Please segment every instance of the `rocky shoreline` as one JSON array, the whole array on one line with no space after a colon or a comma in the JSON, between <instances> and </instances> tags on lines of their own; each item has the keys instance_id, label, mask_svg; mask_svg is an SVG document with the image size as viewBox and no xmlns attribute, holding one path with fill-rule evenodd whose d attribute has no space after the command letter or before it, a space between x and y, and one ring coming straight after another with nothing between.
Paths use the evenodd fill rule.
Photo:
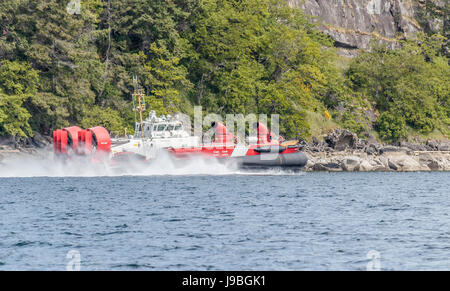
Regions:
<instances>
[{"instance_id":1,"label":"rocky shoreline","mask_svg":"<svg viewBox=\"0 0 450 291\"><path fill-rule=\"evenodd\" d=\"M308 157L308 163L305 167L306 171L323 171L336 172L343 171L354 172L358 171L363 172L381 171L392 172L437 171L450 171L450 141L437 141L431 140L424 143L417 143L401 142L397 145L384 145L380 144L373 138L363 139L359 139L357 135L347 130L336 129L325 137L323 142L315 138L312 142L308 143L302 142L301 147Z\"/></svg>"},{"instance_id":2,"label":"rocky shoreline","mask_svg":"<svg viewBox=\"0 0 450 291\"><path fill-rule=\"evenodd\" d=\"M28 139L24 141L17 141L13 138L5 138L0 137L0 166L3 160L9 157L14 156L25 156L29 155L36 156L45 156L47 152L43 149L47 149L51 150L51 146L53 141L52 137L40 135L39 133L35 133L33 137Z\"/></svg>"},{"instance_id":3,"label":"rocky shoreline","mask_svg":"<svg viewBox=\"0 0 450 291\"><path fill-rule=\"evenodd\" d=\"M372 136L362 140L355 134L347 130L336 129L324 137L322 141L314 137L312 142L300 142L301 150L305 152L308 157L308 161L304 171L313 172L318 171L339 172L343 171L352 172L370 172L374 171L397 172L432 171L450 171L450 141L436 141L432 140L422 143L416 143L402 142L396 145L387 145L379 144ZM42 150L46 148L51 151L52 138L37 134L31 139L24 143L19 143L11 139L0 140L0 164L6 157L21 155L45 156L47 152Z\"/></svg>"}]
</instances>

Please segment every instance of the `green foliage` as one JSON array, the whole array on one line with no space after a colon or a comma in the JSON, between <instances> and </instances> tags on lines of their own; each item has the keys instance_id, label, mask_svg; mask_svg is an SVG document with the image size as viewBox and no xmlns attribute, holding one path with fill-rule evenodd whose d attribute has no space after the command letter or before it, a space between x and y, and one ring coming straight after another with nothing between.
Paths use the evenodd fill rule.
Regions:
<instances>
[{"instance_id":1,"label":"green foliage","mask_svg":"<svg viewBox=\"0 0 450 291\"><path fill-rule=\"evenodd\" d=\"M89 128L97 126L102 126L109 129L110 133L118 135L123 134L124 130L124 126L123 121L121 117L118 112L110 108L104 108L97 106L93 106L95 107L91 108L81 121L80 125L85 128Z\"/></svg>"},{"instance_id":2,"label":"green foliage","mask_svg":"<svg viewBox=\"0 0 450 291\"><path fill-rule=\"evenodd\" d=\"M404 118L400 115L390 112L386 111L381 114L377 121L377 127L379 131L382 138L389 141L396 141L402 139L406 137L406 123Z\"/></svg>"},{"instance_id":3,"label":"green foliage","mask_svg":"<svg viewBox=\"0 0 450 291\"><path fill-rule=\"evenodd\" d=\"M68 110L66 104L66 100L50 93L40 92L25 100L24 107L31 113L33 113L32 117L29 122L33 130L44 134L51 135L51 129L62 128L69 126L68 120L69 116Z\"/></svg>"},{"instance_id":4,"label":"green foliage","mask_svg":"<svg viewBox=\"0 0 450 291\"><path fill-rule=\"evenodd\" d=\"M26 137L32 135L32 131L29 122L31 115L23 105L25 100L33 97L36 92L36 88L38 81L38 76L37 71L33 70L29 64L15 61L15 62L5 60L0 63L0 135L14 136L21 137Z\"/></svg>"},{"instance_id":5,"label":"green foliage","mask_svg":"<svg viewBox=\"0 0 450 291\"><path fill-rule=\"evenodd\" d=\"M0 135L4 135L18 137L26 137L32 135L31 128L28 121L31 116L29 112L22 106L23 102L23 97L19 96L13 96L4 94L0 92Z\"/></svg>"},{"instance_id":6,"label":"green foliage","mask_svg":"<svg viewBox=\"0 0 450 291\"><path fill-rule=\"evenodd\" d=\"M6 94L13 95L26 95L35 94L37 86L38 80L38 72L32 69L30 64L15 61L15 62L5 60L0 62L0 91Z\"/></svg>"},{"instance_id":7,"label":"green foliage","mask_svg":"<svg viewBox=\"0 0 450 291\"><path fill-rule=\"evenodd\" d=\"M442 36L437 35L427 36L420 33L415 40L403 41L401 49L392 50L382 45L374 45L372 52L364 52L352 62L347 74L353 84L354 90L366 96L371 101L375 102L377 108L381 113L382 120L378 122L378 128L381 136L392 140L404 137L404 131L401 127L407 125L421 133L431 133L436 127L448 128L449 112L448 105L450 93L450 69L447 58L441 54L440 48L444 40ZM389 114L395 115L390 118L397 121L393 129L389 129L387 121Z\"/></svg>"},{"instance_id":8,"label":"green foliage","mask_svg":"<svg viewBox=\"0 0 450 291\"><path fill-rule=\"evenodd\" d=\"M180 111L180 96L180 91L186 90L187 91L191 89L192 85L186 77L187 75L187 71L184 67L179 65L180 59L174 56L164 47L159 47L155 42L150 45L149 55L148 57L142 52L140 53L141 59L145 62L144 67L143 82L147 87L151 88L151 98L161 99L166 111L173 113ZM147 58L150 61L146 62Z\"/></svg>"},{"instance_id":9,"label":"green foliage","mask_svg":"<svg viewBox=\"0 0 450 291\"><path fill-rule=\"evenodd\" d=\"M342 116L341 121L340 119L341 124L344 129L347 129L360 135L364 132L367 131L367 127L365 127L361 120L357 121L354 114L348 113L350 112L345 112Z\"/></svg>"}]
</instances>

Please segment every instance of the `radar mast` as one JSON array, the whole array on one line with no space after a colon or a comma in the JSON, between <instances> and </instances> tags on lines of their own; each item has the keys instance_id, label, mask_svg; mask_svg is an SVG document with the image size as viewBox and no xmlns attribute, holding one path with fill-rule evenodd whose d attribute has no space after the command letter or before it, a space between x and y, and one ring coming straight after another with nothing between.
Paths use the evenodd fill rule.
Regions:
<instances>
[{"instance_id":1,"label":"radar mast","mask_svg":"<svg viewBox=\"0 0 450 291\"><path fill-rule=\"evenodd\" d=\"M143 132L143 113L146 109L145 99L145 95L143 91L144 90L139 87L138 79L137 75L133 76L133 83L134 91L132 95L133 99L133 110L135 113L135 122L136 120L136 112L140 113L139 114L140 130L141 139L142 138L144 137Z\"/></svg>"}]
</instances>

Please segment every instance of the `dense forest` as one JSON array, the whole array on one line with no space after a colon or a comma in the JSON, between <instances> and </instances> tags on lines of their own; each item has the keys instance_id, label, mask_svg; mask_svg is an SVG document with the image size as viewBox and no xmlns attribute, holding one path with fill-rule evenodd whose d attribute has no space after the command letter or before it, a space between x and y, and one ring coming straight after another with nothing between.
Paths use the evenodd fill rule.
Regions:
<instances>
[{"instance_id":1,"label":"dense forest","mask_svg":"<svg viewBox=\"0 0 450 291\"><path fill-rule=\"evenodd\" d=\"M374 39L371 48L352 59L339 56L330 38L319 31L301 9L290 7L285 0L80 0L77 8L77 0L2 0L0 4L0 135L26 139L36 132L47 135L54 129L76 124L86 128L95 125L102 125L115 134L132 131L134 120L131 97L133 75L138 75L147 96L148 107L161 114L181 111L192 115L194 105L202 105L206 113L255 113L280 114L280 132L287 137L309 138L336 126L349 129L361 135L371 134L382 140L392 142L413 136L441 138L450 134L450 69L446 48L447 40L443 35L423 32L408 40L400 40L395 50Z\"/></svg>"}]
</instances>

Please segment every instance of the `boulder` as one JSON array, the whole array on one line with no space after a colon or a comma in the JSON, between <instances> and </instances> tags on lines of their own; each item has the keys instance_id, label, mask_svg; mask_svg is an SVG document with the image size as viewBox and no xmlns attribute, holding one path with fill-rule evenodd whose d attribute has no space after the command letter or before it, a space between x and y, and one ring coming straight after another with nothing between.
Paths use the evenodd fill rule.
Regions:
<instances>
[{"instance_id":1,"label":"boulder","mask_svg":"<svg viewBox=\"0 0 450 291\"><path fill-rule=\"evenodd\" d=\"M446 141L440 141L432 140L428 140L426 144L429 150L436 151L450 151L450 142Z\"/></svg>"},{"instance_id":2,"label":"boulder","mask_svg":"<svg viewBox=\"0 0 450 291\"><path fill-rule=\"evenodd\" d=\"M358 143L358 139L357 135L347 130L344 130L337 128L326 136L325 138L325 142L332 148L338 151L342 151L348 149L355 149Z\"/></svg>"},{"instance_id":3,"label":"boulder","mask_svg":"<svg viewBox=\"0 0 450 291\"><path fill-rule=\"evenodd\" d=\"M380 146L378 144L374 144L373 143L369 144L365 149L365 152L368 154L375 155L373 154L378 154L379 152L379 150Z\"/></svg>"},{"instance_id":4,"label":"boulder","mask_svg":"<svg viewBox=\"0 0 450 291\"><path fill-rule=\"evenodd\" d=\"M435 171L448 171L450 167L450 154L435 152L437 153L424 153L419 156L419 161L423 166L427 166L430 170Z\"/></svg>"},{"instance_id":5,"label":"boulder","mask_svg":"<svg viewBox=\"0 0 450 291\"><path fill-rule=\"evenodd\" d=\"M402 147L407 148L413 151L427 151L428 149L425 145L421 144L416 144L408 142L403 142L405 141L401 142L400 141L399 146Z\"/></svg>"},{"instance_id":6,"label":"boulder","mask_svg":"<svg viewBox=\"0 0 450 291\"><path fill-rule=\"evenodd\" d=\"M369 144L369 142L367 140L363 139L359 139L356 145L356 149L360 150L364 150Z\"/></svg>"},{"instance_id":7,"label":"boulder","mask_svg":"<svg viewBox=\"0 0 450 291\"><path fill-rule=\"evenodd\" d=\"M442 142L438 144L438 150L441 151L450 151L450 143L448 142Z\"/></svg>"},{"instance_id":8,"label":"boulder","mask_svg":"<svg viewBox=\"0 0 450 291\"><path fill-rule=\"evenodd\" d=\"M388 164L389 168L395 171L398 171L400 168L401 167L394 162L394 161L389 159L388 162Z\"/></svg>"},{"instance_id":9,"label":"boulder","mask_svg":"<svg viewBox=\"0 0 450 291\"><path fill-rule=\"evenodd\" d=\"M361 164L361 159L358 157L348 157L344 159L343 159L341 163L342 168L344 171L348 171L351 172L359 170L360 162Z\"/></svg>"},{"instance_id":10,"label":"boulder","mask_svg":"<svg viewBox=\"0 0 450 291\"><path fill-rule=\"evenodd\" d=\"M323 163L318 162L320 163L315 163L313 167L312 168L313 171L329 171L331 172L342 171L342 169L339 164L333 162Z\"/></svg>"},{"instance_id":11,"label":"boulder","mask_svg":"<svg viewBox=\"0 0 450 291\"><path fill-rule=\"evenodd\" d=\"M429 160L426 164L430 170L435 171L437 171L441 169L440 163L437 160L433 159L431 160Z\"/></svg>"},{"instance_id":12,"label":"boulder","mask_svg":"<svg viewBox=\"0 0 450 291\"><path fill-rule=\"evenodd\" d=\"M388 159L388 164L391 169L397 171L407 172L414 171L426 171L430 169L426 166L420 164L417 160L410 156L406 155L398 155L396 156L390 156Z\"/></svg>"},{"instance_id":13,"label":"boulder","mask_svg":"<svg viewBox=\"0 0 450 291\"><path fill-rule=\"evenodd\" d=\"M305 169L308 170L313 170L314 164L315 166L315 162L308 154L308 160L306 166L305 164Z\"/></svg>"},{"instance_id":14,"label":"boulder","mask_svg":"<svg viewBox=\"0 0 450 291\"><path fill-rule=\"evenodd\" d=\"M362 160L359 166L359 171L366 172L372 171L374 168L368 160Z\"/></svg>"},{"instance_id":15,"label":"boulder","mask_svg":"<svg viewBox=\"0 0 450 291\"><path fill-rule=\"evenodd\" d=\"M429 149L433 151L437 151L438 149L439 143L437 141L433 140L428 140L426 144L429 148Z\"/></svg>"},{"instance_id":16,"label":"boulder","mask_svg":"<svg viewBox=\"0 0 450 291\"><path fill-rule=\"evenodd\" d=\"M387 145L389 146L384 146L379 149L380 154L388 153L393 152L400 152L409 153L412 151L408 148L395 146Z\"/></svg>"},{"instance_id":17,"label":"boulder","mask_svg":"<svg viewBox=\"0 0 450 291\"><path fill-rule=\"evenodd\" d=\"M388 164L388 160L386 157L380 156L369 160L370 164L374 167L373 171L389 171L390 169L389 165Z\"/></svg>"},{"instance_id":18,"label":"boulder","mask_svg":"<svg viewBox=\"0 0 450 291\"><path fill-rule=\"evenodd\" d=\"M46 137L36 132L34 132L34 134L32 138L31 139L31 143L35 146L39 148L43 148L50 144L53 141L48 137Z\"/></svg>"}]
</instances>

